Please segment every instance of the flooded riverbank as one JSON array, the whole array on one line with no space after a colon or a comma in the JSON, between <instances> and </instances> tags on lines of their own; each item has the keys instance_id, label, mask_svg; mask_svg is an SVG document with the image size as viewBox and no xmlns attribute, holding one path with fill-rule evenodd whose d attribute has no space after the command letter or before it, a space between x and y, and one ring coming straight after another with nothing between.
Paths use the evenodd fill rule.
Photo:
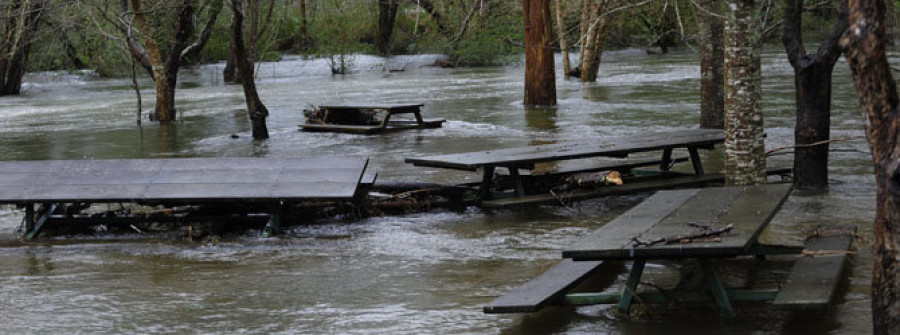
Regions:
<instances>
[{"instance_id":1,"label":"flooded riverbank","mask_svg":"<svg viewBox=\"0 0 900 335\"><path fill-rule=\"evenodd\" d=\"M568 208L551 206L499 211L434 212L361 220L333 220L295 227L279 238L258 239L254 232L226 237L216 245L184 242L178 239L145 240L140 234L81 236L32 245L0 248L0 318L7 333L111 332L394 333L494 333L517 334L562 333L773 333L870 333L869 287L872 259L868 249L874 212L874 177L847 65L840 62L835 69L832 138L847 136L855 139L832 144L831 189L822 193L794 192L763 238L775 242L801 239L816 224L855 224L861 228L841 299L831 314L773 311L759 305L739 307L737 320L720 319L713 308L670 309L630 321L615 314L612 305L557 309L527 316L482 314L480 306L535 276L558 260L562 249L641 201L645 195L606 198L583 202ZM436 56L385 58L358 56L356 73L333 77L324 61L295 58L259 65L259 92L270 111L270 141L251 142L241 88L221 83L221 63L183 70L177 97L179 120L172 127L135 126L134 93L128 86L131 79L103 79L81 74L30 74L22 96L0 98L0 155L4 160L353 155L369 156L381 180L456 182L480 180L479 174L417 168L403 163L404 157L500 148L575 139L695 128L699 121L699 68L696 55L685 53L652 56L636 49L605 53L599 82L587 84L557 78L559 108L526 110L521 105L523 69L519 66L447 69L428 67ZM312 105L358 103L425 103L424 115L449 120L441 129L409 131L375 136L298 132L302 109ZM792 145L794 107L792 70L779 49L767 49L763 63L767 149ZM15 242L22 212L0 207L0 239ZM717 170L721 150L704 155L707 170ZM790 165L790 154L771 157L770 165ZM153 94L149 81L143 82L145 108ZM674 265L654 264L662 280Z\"/></svg>"}]
</instances>

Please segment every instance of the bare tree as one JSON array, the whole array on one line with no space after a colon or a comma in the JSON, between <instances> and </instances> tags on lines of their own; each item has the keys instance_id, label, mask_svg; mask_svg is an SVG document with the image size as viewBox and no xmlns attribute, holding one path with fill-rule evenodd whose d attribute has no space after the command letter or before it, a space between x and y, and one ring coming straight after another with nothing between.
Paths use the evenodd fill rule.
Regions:
<instances>
[{"instance_id":1,"label":"bare tree","mask_svg":"<svg viewBox=\"0 0 900 335\"><path fill-rule=\"evenodd\" d=\"M900 108L900 99L895 81L891 74L891 69L885 54L886 29L885 24L885 3L880 0L849 0L849 21L850 25L841 40L847 62L852 72L866 128L866 133L872 155L877 186L876 215L874 224L875 240L875 263L873 268L872 295L873 333L878 334L900 334L900 306L897 299L900 294L900 265L897 260L900 247Z\"/></svg>"},{"instance_id":2,"label":"bare tree","mask_svg":"<svg viewBox=\"0 0 900 335\"><path fill-rule=\"evenodd\" d=\"M784 28L782 39L789 61L793 68L795 76L796 110L795 143L797 147L794 152L794 186L803 189L816 189L827 188L828 180L828 143L830 128L831 80L834 66L841 54L838 40L847 27L846 12L846 1L839 1L839 17L831 34L825 37L816 53L807 53L803 44L801 28L803 6L804 0L787 0L785 8ZM820 145L808 146L813 143L824 143Z\"/></svg>"},{"instance_id":3,"label":"bare tree","mask_svg":"<svg viewBox=\"0 0 900 335\"><path fill-rule=\"evenodd\" d=\"M195 38L195 42L188 44L194 29L194 4L192 0L179 0L175 5L176 14L172 39L167 45L169 50L162 50L154 38L154 31L148 17L149 12L142 8L141 0L120 0L120 22L116 25L126 37L129 51L133 58L141 64L153 78L156 91L156 109L151 118L165 124L175 120L175 91L178 71L186 58L202 49L209 37L215 21L222 7L222 0L211 0L208 20L203 30ZM166 55L164 60L162 55L164 51ZM129 15L133 20L126 20Z\"/></svg>"},{"instance_id":4,"label":"bare tree","mask_svg":"<svg viewBox=\"0 0 900 335\"><path fill-rule=\"evenodd\" d=\"M15 1L0 3L0 13L5 13L6 17L0 20L0 59L0 96L9 95L16 95L20 93L23 76L24 76L31 47L42 21L42 17L45 10L46 0L37 0L35 1Z\"/></svg>"},{"instance_id":5,"label":"bare tree","mask_svg":"<svg viewBox=\"0 0 900 335\"><path fill-rule=\"evenodd\" d=\"M248 115L251 122L252 132L253 138L258 140L263 139L267 139L269 136L266 123L266 119L269 113L266 107L262 102L256 89L253 73L253 66L244 47L243 24L243 11L242 0L232 0L231 7L233 15L231 27L231 42L234 47L232 50L237 69L241 76L243 89L248 110Z\"/></svg>"},{"instance_id":6,"label":"bare tree","mask_svg":"<svg viewBox=\"0 0 900 335\"><path fill-rule=\"evenodd\" d=\"M608 20L604 12L609 4L611 0L584 0L582 11L581 34L580 63L579 67L581 71L580 77L583 82L591 82L596 81L602 57L602 53L605 33Z\"/></svg>"},{"instance_id":7,"label":"bare tree","mask_svg":"<svg viewBox=\"0 0 900 335\"><path fill-rule=\"evenodd\" d=\"M555 7L556 19L558 34L559 46L561 50L561 54L563 61L563 74L567 79L570 75L571 70L572 72L570 61L569 59L567 35L565 28L562 1L564 0L555 0Z\"/></svg>"}]
</instances>

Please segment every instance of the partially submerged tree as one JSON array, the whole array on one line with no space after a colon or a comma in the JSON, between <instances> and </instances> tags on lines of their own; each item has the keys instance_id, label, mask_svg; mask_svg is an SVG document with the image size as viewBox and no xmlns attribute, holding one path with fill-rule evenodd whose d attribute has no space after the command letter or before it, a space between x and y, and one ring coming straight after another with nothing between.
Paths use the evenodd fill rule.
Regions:
<instances>
[{"instance_id":1,"label":"partially submerged tree","mask_svg":"<svg viewBox=\"0 0 900 335\"><path fill-rule=\"evenodd\" d=\"M242 84L252 129L252 135L254 139L267 139L269 136L266 123L266 119L269 113L266 107L262 102L256 89L253 73L253 66L244 47L243 18L244 18L242 0L232 0L231 5L233 16L231 27L231 42L234 47L232 49L237 71L241 74Z\"/></svg>"},{"instance_id":2,"label":"partially submerged tree","mask_svg":"<svg viewBox=\"0 0 900 335\"><path fill-rule=\"evenodd\" d=\"M156 92L156 105L155 112L151 118L159 121L164 124L173 121L175 117L175 93L178 71L186 58L203 48L211 34L212 27L222 7L222 0L209 0L208 18L205 26L195 38L194 43L188 44L194 30L195 5L193 0L179 0L175 5L175 20L173 24L173 35L171 41L167 42L168 49L161 49L154 36L154 26L150 22L149 17L151 13L142 7L141 0L120 0L120 22L116 25L126 37L130 54L137 61L146 69L153 79ZM131 16L133 20L126 20L126 16ZM165 51L166 57L161 56Z\"/></svg>"},{"instance_id":3,"label":"partially submerged tree","mask_svg":"<svg viewBox=\"0 0 900 335\"><path fill-rule=\"evenodd\" d=\"M604 37L608 20L604 12L607 8L611 0L584 0L583 4L582 13L580 49L580 77L583 82L591 82L596 81L601 60L604 41Z\"/></svg>"},{"instance_id":4,"label":"partially submerged tree","mask_svg":"<svg viewBox=\"0 0 900 335\"><path fill-rule=\"evenodd\" d=\"M699 21L699 47L701 74L701 111L700 128L722 129L724 125L724 23L722 15L722 0L700 0L698 9Z\"/></svg>"},{"instance_id":5,"label":"partially submerged tree","mask_svg":"<svg viewBox=\"0 0 900 335\"><path fill-rule=\"evenodd\" d=\"M545 0L523 0L523 7L525 34L525 90L524 105L529 106L554 106L557 102L556 97L554 55L552 44L551 14L549 2Z\"/></svg>"},{"instance_id":6,"label":"partially submerged tree","mask_svg":"<svg viewBox=\"0 0 900 335\"><path fill-rule=\"evenodd\" d=\"M375 38L375 48L380 54L385 55L389 53L389 48L391 37L393 31L399 5L399 0L378 0L378 19L377 30Z\"/></svg>"},{"instance_id":7,"label":"partially submerged tree","mask_svg":"<svg viewBox=\"0 0 900 335\"><path fill-rule=\"evenodd\" d=\"M794 186L803 189L816 189L827 188L828 180L828 161L830 121L831 87L833 68L841 54L838 40L847 27L846 12L846 1L838 1L839 14L832 33L824 38L816 53L807 53L804 47L801 29L804 0L786 0L782 40L790 63L794 69L796 101L796 114L794 164Z\"/></svg>"},{"instance_id":8,"label":"partially submerged tree","mask_svg":"<svg viewBox=\"0 0 900 335\"><path fill-rule=\"evenodd\" d=\"M563 63L563 73L566 78L570 77L570 72L572 71L569 57L567 35L565 27L562 0L555 0L555 10L557 31L559 46L561 50L561 54Z\"/></svg>"},{"instance_id":9,"label":"partially submerged tree","mask_svg":"<svg viewBox=\"0 0 900 335\"><path fill-rule=\"evenodd\" d=\"M878 334L900 334L900 265L898 261L900 246L900 108L900 99L885 52L886 29L884 0L849 0L849 27L841 40L847 62L853 75L857 94L865 122L866 134L873 158L877 188L875 227L875 264L873 268L872 295L873 333Z\"/></svg>"},{"instance_id":10,"label":"partially submerged tree","mask_svg":"<svg viewBox=\"0 0 900 335\"><path fill-rule=\"evenodd\" d=\"M45 0L4 2L0 3L0 15L6 15L0 22L0 60L0 96L9 95L16 95L20 93L23 78L32 44L42 21L42 16L45 10Z\"/></svg>"},{"instance_id":11,"label":"partially submerged tree","mask_svg":"<svg viewBox=\"0 0 900 335\"><path fill-rule=\"evenodd\" d=\"M766 168L763 123L760 90L761 78L758 24L754 18L754 0L726 0L728 10L725 17L725 137L725 173L727 185L749 185L766 183Z\"/></svg>"}]
</instances>

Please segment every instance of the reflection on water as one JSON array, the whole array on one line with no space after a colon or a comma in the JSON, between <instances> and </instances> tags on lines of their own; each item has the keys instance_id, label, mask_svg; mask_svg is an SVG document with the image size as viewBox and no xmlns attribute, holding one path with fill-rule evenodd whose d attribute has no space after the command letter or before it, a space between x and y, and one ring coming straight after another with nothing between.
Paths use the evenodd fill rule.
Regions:
<instances>
[{"instance_id":1,"label":"reflection on water","mask_svg":"<svg viewBox=\"0 0 900 335\"><path fill-rule=\"evenodd\" d=\"M142 235L88 236L17 247L15 231L22 219L21 211L0 206L0 259L0 320L8 333L118 332L395 333L493 333L516 334L563 333L754 333L870 333L869 288L872 258L868 250L874 206L874 180L866 142L861 139L837 143L830 169L832 188L824 193L794 193L761 239L775 243L801 242L807 231L819 223L859 224L861 234L841 301L830 313L817 314L772 310L763 305L739 305L737 320L724 320L710 307L656 309L633 321L616 314L610 305L551 309L532 315L482 315L480 306L537 275L559 260L561 250L642 200L646 195L597 199L562 208L553 206L486 212L474 208L458 213L429 213L299 226L279 238L257 239L254 232L224 238L218 245L200 245L174 240L148 241ZM414 180L444 182L479 181L479 174L418 168L403 163L403 157L533 145L611 136L636 136L648 132L697 128L699 103L699 69L696 55L684 52L652 57L637 49L605 53L599 82L587 85L558 78L559 107L551 109L523 109L521 101L523 68L516 66L470 69L428 68L436 56L358 57L356 74L331 77L326 60L286 57L283 62L259 64L259 92L270 110L270 141L253 142L240 86L221 83L221 63L183 70L177 100L179 119L172 126L134 125L134 93L127 89L130 79L102 79L86 74L31 74L23 96L0 98L0 157L5 160L138 158L216 156L220 157L354 155L369 156L381 180ZM369 136L298 132L302 109L312 105L350 103L425 103L425 116L449 120L443 128ZM763 94L768 148L788 146L793 142L792 70L775 47L763 55ZM839 64L835 71L832 136L861 136L863 128L846 65ZM607 269L596 284L599 289L618 291L626 268ZM653 262L653 282L672 282L680 266ZM721 150L702 153L709 172L721 169ZM771 166L790 166L790 155L771 157ZM728 268L723 277L741 278L747 269ZM142 80L142 95L153 96L151 81Z\"/></svg>"}]
</instances>

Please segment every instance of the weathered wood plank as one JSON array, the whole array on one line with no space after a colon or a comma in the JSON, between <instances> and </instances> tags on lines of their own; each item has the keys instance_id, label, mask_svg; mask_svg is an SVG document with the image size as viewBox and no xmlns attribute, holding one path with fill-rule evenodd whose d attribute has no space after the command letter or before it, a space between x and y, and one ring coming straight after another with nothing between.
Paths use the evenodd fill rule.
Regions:
<instances>
[{"instance_id":1,"label":"weathered wood plank","mask_svg":"<svg viewBox=\"0 0 900 335\"><path fill-rule=\"evenodd\" d=\"M827 308L832 300L845 266L846 257L845 252L849 249L853 239L851 232L856 230L854 226L843 234L837 235L811 237L807 243L806 251L812 253L821 253L823 254L798 259L781 290L773 301L773 305L795 308Z\"/></svg>"},{"instance_id":2,"label":"weathered wood plank","mask_svg":"<svg viewBox=\"0 0 900 335\"><path fill-rule=\"evenodd\" d=\"M319 106L319 108L330 109L376 109L395 110L393 109L402 110L406 110L418 108L425 105L420 103L418 104L410 104L388 105L375 105L359 104L337 105L327 105Z\"/></svg>"},{"instance_id":3,"label":"weathered wood plank","mask_svg":"<svg viewBox=\"0 0 900 335\"><path fill-rule=\"evenodd\" d=\"M120 160L0 162L0 203L69 202L191 201L270 201L312 199L349 199L354 197L368 160L364 158L236 158Z\"/></svg>"},{"instance_id":4,"label":"weathered wood plank","mask_svg":"<svg viewBox=\"0 0 900 335\"><path fill-rule=\"evenodd\" d=\"M562 303L566 293L598 270L602 264L602 261L576 262L569 260L564 260L552 267L537 277L529 281L510 292L496 299L483 308L484 313L521 313L536 312L549 305Z\"/></svg>"},{"instance_id":5,"label":"weathered wood plank","mask_svg":"<svg viewBox=\"0 0 900 335\"><path fill-rule=\"evenodd\" d=\"M578 190L555 195L549 194L528 195L522 197L494 199L483 201L481 205L486 208L505 208L537 204L559 204L561 199L567 202L576 201L605 196L630 194L648 191L693 186L701 186L706 184L724 181L724 176L720 174L709 174L700 176L692 175L642 181L627 184L620 186L612 186L593 189L588 189Z\"/></svg>"},{"instance_id":6,"label":"weathered wood plank","mask_svg":"<svg viewBox=\"0 0 900 335\"><path fill-rule=\"evenodd\" d=\"M563 257L578 260L599 257L596 251L601 249L600 255L612 254L622 257L628 257L630 252L626 249L631 243L631 237L640 235L668 216L697 194L698 189L688 189L684 190L664 191L658 192L607 224L593 232L569 249L562 252Z\"/></svg>"},{"instance_id":7,"label":"weathered wood plank","mask_svg":"<svg viewBox=\"0 0 900 335\"><path fill-rule=\"evenodd\" d=\"M635 152L649 151L690 146L710 146L724 141L724 136L721 130L692 130L684 131L646 134L641 136L628 136L601 138L589 141L570 141L554 144L454 154L422 157L418 158L408 158L404 161L413 165L466 170L470 171L488 165L499 166L528 166L540 162L582 158L600 156L610 156L623 157Z\"/></svg>"},{"instance_id":8,"label":"weathered wood plank","mask_svg":"<svg viewBox=\"0 0 900 335\"><path fill-rule=\"evenodd\" d=\"M619 244L618 248L614 243L589 243L563 252L564 257L586 260L648 258L728 257L745 254L749 251L759 234L766 226L790 193L791 186L787 184L735 188L709 188L700 190L690 204L685 203L678 213L663 220L654 221L659 227L654 226L638 234L623 234L615 237ZM730 233L721 237L721 242L694 242L682 244L662 244L633 247L630 242L634 236L647 241L657 237L665 237L696 230L687 225L688 221L720 227L732 224L733 228ZM652 197L640 205L659 206L659 202ZM733 202L729 203L715 200L716 196L734 198ZM739 196L734 197L733 189L740 190ZM673 191L659 191L664 194Z\"/></svg>"}]
</instances>

